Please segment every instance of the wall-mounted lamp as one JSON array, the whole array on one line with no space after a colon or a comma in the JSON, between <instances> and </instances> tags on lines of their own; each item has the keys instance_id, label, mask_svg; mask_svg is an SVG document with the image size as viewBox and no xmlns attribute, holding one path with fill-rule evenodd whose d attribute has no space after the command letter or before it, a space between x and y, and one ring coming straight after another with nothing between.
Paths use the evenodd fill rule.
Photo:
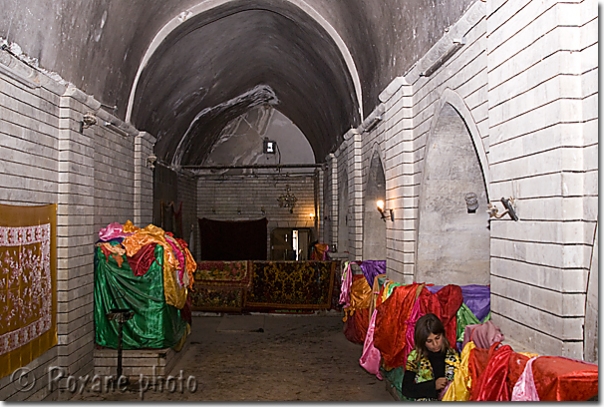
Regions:
<instances>
[{"instance_id":1,"label":"wall-mounted lamp","mask_svg":"<svg viewBox=\"0 0 604 407\"><path fill-rule=\"evenodd\" d=\"M468 193L464 196L464 197L466 204L468 213L475 213L479 206L478 199L476 194L472 192Z\"/></svg>"},{"instance_id":2,"label":"wall-mounted lamp","mask_svg":"<svg viewBox=\"0 0 604 407\"><path fill-rule=\"evenodd\" d=\"M156 156L153 154L152 154L147 157L147 166L149 169L153 169L155 168L155 164L157 160L157 156Z\"/></svg>"},{"instance_id":3,"label":"wall-mounted lamp","mask_svg":"<svg viewBox=\"0 0 604 407\"><path fill-rule=\"evenodd\" d=\"M510 197L509 199L502 197L501 202L506 209L500 215L498 212L498 208L494 204L490 203L488 205L488 211L490 218L494 218L499 219L507 214L515 221L519 221L515 211L514 204L514 198Z\"/></svg>"},{"instance_id":4,"label":"wall-mounted lamp","mask_svg":"<svg viewBox=\"0 0 604 407\"><path fill-rule=\"evenodd\" d=\"M384 222L386 222L387 218L386 212L389 212L389 216L391 221L394 222L394 213L392 209L385 209L383 200L379 200L377 202L376 201L377 209L380 213L381 217Z\"/></svg>"},{"instance_id":5,"label":"wall-mounted lamp","mask_svg":"<svg viewBox=\"0 0 604 407\"><path fill-rule=\"evenodd\" d=\"M80 128L79 132L83 134L83 130L88 128L97 123L97 120L93 113L87 112L89 113L84 114L80 123Z\"/></svg>"},{"instance_id":6,"label":"wall-mounted lamp","mask_svg":"<svg viewBox=\"0 0 604 407\"><path fill-rule=\"evenodd\" d=\"M275 154L276 152L276 141L272 140L269 140L269 139L265 137L263 141L263 153L266 154Z\"/></svg>"}]
</instances>

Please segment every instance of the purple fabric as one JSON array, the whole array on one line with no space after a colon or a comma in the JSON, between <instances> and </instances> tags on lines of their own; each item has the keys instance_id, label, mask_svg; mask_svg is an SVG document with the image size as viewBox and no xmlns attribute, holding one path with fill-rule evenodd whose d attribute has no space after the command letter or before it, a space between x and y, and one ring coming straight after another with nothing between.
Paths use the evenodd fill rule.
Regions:
<instances>
[{"instance_id":1,"label":"purple fabric","mask_svg":"<svg viewBox=\"0 0 604 407\"><path fill-rule=\"evenodd\" d=\"M369 286L373 288L373 285L375 276L386 273L386 260L365 260L358 263L363 272L366 279L369 284Z\"/></svg>"},{"instance_id":2,"label":"purple fabric","mask_svg":"<svg viewBox=\"0 0 604 407\"><path fill-rule=\"evenodd\" d=\"M481 321L487 316L490 311L490 287L487 285L480 285L473 284L469 285L460 286L462 291L463 303L469 308L479 321ZM436 293L444 286L435 286L426 286L426 288L432 293Z\"/></svg>"}]
</instances>

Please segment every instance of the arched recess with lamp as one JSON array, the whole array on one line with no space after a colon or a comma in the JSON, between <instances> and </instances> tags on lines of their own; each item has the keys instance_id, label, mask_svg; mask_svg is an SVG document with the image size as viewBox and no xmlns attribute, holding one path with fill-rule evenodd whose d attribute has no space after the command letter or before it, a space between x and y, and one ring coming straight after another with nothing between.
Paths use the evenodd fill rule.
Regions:
<instances>
[{"instance_id":1,"label":"arched recess with lamp","mask_svg":"<svg viewBox=\"0 0 604 407\"><path fill-rule=\"evenodd\" d=\"M423 165L422 182L420 188L415 281L439 284L490 284L490 233L487 227L489 216L487 212L488 197L487 180L484 169L487 165L485 156L476 127L470 113L460 97L451 91L447 91L439 103L427 141Z\"/></svg>"},{"instance_id":2,"label":"arched recess with lamp","mask_svg":"<svg viewBox=\"0 0 604 407\"><path fill-rule=\"evenodd\" d=\"M363 260L386 260L386 218L382 217L376 206L377 201L385 202L386 185L384 168L377 148L374 148L372 155L365 190L363 225Z\"/></svg>"}]
</instances>

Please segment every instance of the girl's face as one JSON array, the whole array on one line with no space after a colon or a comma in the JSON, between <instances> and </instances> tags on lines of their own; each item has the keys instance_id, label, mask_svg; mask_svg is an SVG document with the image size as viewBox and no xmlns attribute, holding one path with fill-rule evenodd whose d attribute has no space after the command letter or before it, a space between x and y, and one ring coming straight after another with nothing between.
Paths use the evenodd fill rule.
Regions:
<instances>
[{"instance_id":1,"label":"girl's face","mask_svg":"<svg viewBox=\"0 0 604 407\"><path fill-rule=\"evenodd\" d=\"M440 352L442 349L442 335L440 334L435 334L431 333L428 337L425 344L427 349L432 352Z\"/></svg>"}]
</instances>

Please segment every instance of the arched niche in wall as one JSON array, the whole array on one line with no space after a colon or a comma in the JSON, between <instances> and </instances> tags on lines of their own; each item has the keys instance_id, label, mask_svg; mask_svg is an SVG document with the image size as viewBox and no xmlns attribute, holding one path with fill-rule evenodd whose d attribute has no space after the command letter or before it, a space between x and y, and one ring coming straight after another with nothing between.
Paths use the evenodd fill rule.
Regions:
<instances>
[{"instance_id":1,"label":"arched niche in wall","mask_svg":"<svg viewBox=\"0 0 604 407\"><path fill-rule=\"evenodd\" d=\"M350 208L349 201L350 203L348 180L348 172L345 170L339 173L338 182L338 206L337 251L340 253L344 253L349 252L349 224L351 220Z\"/></svg>"},{"instance_id":2,"label":"arched niche in wall","mask_svg":"<svg viewBox=\"0 0 604 407\"><path fill-rule=\"evenodd\" d=\"M479 157L467 125L456 109L450 103L442 103L427 141L423 172L423 180L420 188L416 276L414 281L441 284L490 284L490 234L487 228L488 222L487 206L488 198L485 181ZM479 207L473 212L467 207L466 196L471 193L475 194Z\"/></svg>"},{"instance_id":3,"label":"arched niche in wall","mask_svg":"<svg viewBox=\"0 0 604 407\"><path fill-rule=\"evenodd\" d=\"M385 174L381 160L377 150L374 150L371 160L369 170L365 191L363 225L363 260L386 260L386 223L382 219L376 205L376 200L381 200L385 201Z\"/></svg>"},{"instance_id":4,"label":"arched niche in wall","mask_svg":"<svg viewBox=\"0 0 604 407\"><path fill-rule=\"evenodd\" d=\"M598 251L598 227L596 223L594 242L592 250L591 263L587 287L584 327L584 360L594 363L598 363Z\"/></svg>"}]
</instances>

